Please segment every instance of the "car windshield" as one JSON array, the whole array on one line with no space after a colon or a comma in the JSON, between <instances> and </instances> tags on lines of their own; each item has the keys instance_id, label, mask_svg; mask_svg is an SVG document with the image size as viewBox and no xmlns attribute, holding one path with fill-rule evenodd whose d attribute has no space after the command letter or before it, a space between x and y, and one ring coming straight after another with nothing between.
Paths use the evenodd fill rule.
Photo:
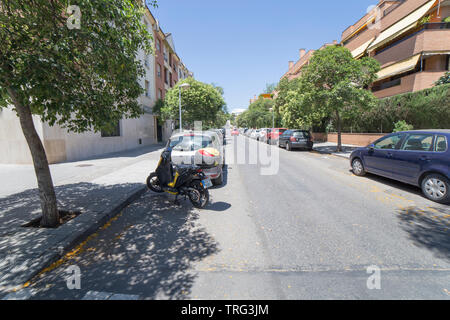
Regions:
<instances>
[{"instance_id":1,"label":"car windshield","mask_svg":"<svg viewBox=\"0 0 450 320\"><path fill-rule=\"evenodd\" d=\"M173 150L178 151L195 151L204 148L208 147L212 147L212 138L208 136L196 135L187 135L183 136L179 136L174 138L170 140L169 145Z\"/></svg>"}]
</instances>

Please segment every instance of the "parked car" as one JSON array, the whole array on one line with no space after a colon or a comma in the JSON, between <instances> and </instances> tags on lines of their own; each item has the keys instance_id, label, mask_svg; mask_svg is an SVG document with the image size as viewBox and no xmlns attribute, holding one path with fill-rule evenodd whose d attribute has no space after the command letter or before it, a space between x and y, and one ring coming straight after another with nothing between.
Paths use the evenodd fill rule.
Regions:
<instances>
[{"instance_id":1,"label":"parked car","mask_svg":"<svg viewBox=\"0 0 450 320\"><path fill-rule=\"evenodd\" d=\"M284 147L287 151L291 151L293 149L303 149L312 150L313 146L312 136L309 131L305 130L289 129L291 130L286 130L283 134L279 136L279 141L278 143L279 147Z\"/></svg>"},{"instance_id":2,"label":"parked car","mask_svg":"<svg viewBox=\"0 0 450 320\"><path fill-rule=\"evenodd\" d=\"M225 137L222 130L220 129L212 129L208 131L210 131L215 132L219 137L222 144L225 144Z\"/></svg>"},{"instance_id":3,"label":"parked car","mask_svg":"<svg viewBox=\"0 0 450 320\"><path fill-rule=\"evenodd\" d=\"M197 158L199 155L210 165L202 169L203 173L212 180L213 184L218 185L223 184L223 177L224 153L223 147L218 136L215 132L208 131L206 132L185 132L172 135L167 144L167 147L172 147L172 155L171 153L172 162L177 165L182 164L201 164L202 162L199 163Z\"/></svg>"},{"instance_id":4,"label":"parked car","mask_svg":"<svg viewBox=\"0 0 450 320\"><path fill-rule=\"evenodd\" d=\"M281 134L282 134L288 129L284 128L274 128L268 133L267 137L267 141L265 141L269 144L272 144L276 142Z\"/></svg>"},{"instance_id":5,"label":"parked car","mask_svg":"<svg viewBox=\"0 0 450 320\"><path fill-rule=\"evenodd\" d=\"M253 130L250 136L250 138L254 139L258 139L257 138L259 135L260 129L256 129L254 130Z\"/></svg>"},{"instance_id":6,"label":"parked car","mask_svg":"<svg viewBox=\"0 0 450 320\"><path fill-rule=\"evenodd\" d=\"M256 139L259 141L261 141L265 142L266 137L268 130L269 130L271 129L263 128L262 128L259 133L259 134Z\"/></svg>"},{"instance_id":7,"label":"parked car","mask_svg":"<svg viewBox=\"0 0 450 320\"><path fill-rule=\"evenodd\" d=\"M355 175L362 176L367 172L393 179L409 184L421 187L423 194L430 200L441 203L450 203L450 149L449 145L450 137L450 130L445 129L443 130L421 130L400 132L387 135L379 139L366 147L356 149L350 156L350 164Z\"/></svg>"},{"instance_id":8,"label":"parked car","mask_svg":"<svg viewBox=\"0 0 450 320\"><path fill-rule=\"evenodd\" d=\"M231 132L231 136L239 136L239 131L237 129L233 129Z\"/></svg>"}]
</instances>

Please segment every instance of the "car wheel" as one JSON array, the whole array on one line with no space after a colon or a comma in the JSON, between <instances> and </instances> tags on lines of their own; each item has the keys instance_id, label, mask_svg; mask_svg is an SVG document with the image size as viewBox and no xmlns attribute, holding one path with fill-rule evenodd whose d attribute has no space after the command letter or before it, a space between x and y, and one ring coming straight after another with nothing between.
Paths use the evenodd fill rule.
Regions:
<instances>
[{"instance_id":1,"label":"car wheel","mask_svg":"<svg viewBox=\"0 0 450 320\"><path fill-rule=\"evenodd\" d=\"M286 149L287 151L291 151L291 148L290 143L286 143Z\"/></svg>"},{"instance_id":2,"label":"car wheel","mask_svg":"<svg viewBox=\"0 0 450 320\"><path fill-rule=\"evenodd\" d=\"M217 178L212 180L212 183L215 185L222 185L223 183L223 173L221 173L221 175Z\"/></svg>"},{"instance_id":3,"label":"car wheel","mask_svg":"<svg viewBox=\"0 0 450 320\"><path fill-rule=\"evenodd\" d=\"M355 158L352 162L352 170L355 175L360 176L364 176L366 172L365 173L364 167L362 162L359 158Z\"/></svg>"},{"instance_id":4,"label":"car wheel","mask_svg":"<svg viewBox=\"0 0 450 320\"><path fill-rule=\"evenodd\" d=\"M448 180L444 176L437 174L430 174L425 177L422 181L421 185L423 194L429 199L436 202L441 203L446 203L450 202L450 184Z\"/></svg>"}]
</instances>

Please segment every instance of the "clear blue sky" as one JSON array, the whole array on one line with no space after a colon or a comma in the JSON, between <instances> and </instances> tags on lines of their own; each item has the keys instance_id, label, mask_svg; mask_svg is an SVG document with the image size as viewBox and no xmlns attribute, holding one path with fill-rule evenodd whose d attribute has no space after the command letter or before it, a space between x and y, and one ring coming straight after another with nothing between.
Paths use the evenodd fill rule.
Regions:
<instances>
[{"instance_id":1,"label":"clear blue sky","mask_svg":"<svg viewBox=\"0 0 450 320\"><path fill-rule=\"evenodd\" d=\"M343 1L329 0L316 1L294 0L228 0L224 1L214 0L158 0L159 7L152 10L164 32L172 32L177 52L190 70L194 72L194 76L197 80L208 83L214 83L224 88L228 110L247 108L251 97L262 92L267 83L276 83L287 70L289 60L297 61L299 48L316 49L325 43L340 39L342 31L362 17L369 6L377 4L379 0L347 0Z\"/></svg>"}]
</instances>

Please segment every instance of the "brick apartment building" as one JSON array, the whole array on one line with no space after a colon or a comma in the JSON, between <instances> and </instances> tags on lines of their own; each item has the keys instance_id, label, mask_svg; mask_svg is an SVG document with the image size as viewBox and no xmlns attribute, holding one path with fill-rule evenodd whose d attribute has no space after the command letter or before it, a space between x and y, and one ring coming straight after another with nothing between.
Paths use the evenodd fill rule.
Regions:
<instances>
[{"instance_id":1,"label":"brick apartment building","mask_svg":"<svg viewBox=\"0 0 450 320\"><path fill-rule=\"evenodd\" d=\"M313 54L316 50L309 50L307 53L305 49L300 49L299 52L299 59L298 61L294 63L294 61L289 61L288 66L288 70L280 79L287 78L288 80L292 80L297 78L301 76L303 68L308 64ZM320 50L326 47L334 45L338 45L338 43L335 39L332 43L325 43L321 48L317 49Z\"/></svg>"},{"instance_id":2,"label":"brick apartment building","mask_svg":"<svg viewBox=\"0 0 450 320\"><path fill-rule=\"evenodd\" d=\"M367 55L374 58L381 63L381 69L378 75L378 79L371 88L376 97L381 98L403 93L416 91L431 87L449 68L450 44L450 23L443 23L444 19L450 16L450 0L381 0L369 12L352 25L343 31L340 44L336 42L325 44L322 48L331 45L341 45L349 49L356 60ZM281 78L286 78L290 80L300 77L303 69L309 62L315 50L300 49L298 62L289 61L288 71Z\"/></svg>"},{"instance_id":3,"label":"brick apartment building","mask_svg":"<svg viewBox=\"0 0 450 320\"><path fill-rule=\"evenodd\" d=\"M381 63L381 69L378 75L378 80L371 86L376 97L381 98L407 92L412 92L431 87L449 68L450 44L450 24L442 22L445 18L450 16L450 0L416 0L390 1L380 0L378 4L369 12L353 25L347 28L342 34L341 44L349 49L354 57L358 59L364 56L371 56Z\"/></svg>"}]
</instances>

